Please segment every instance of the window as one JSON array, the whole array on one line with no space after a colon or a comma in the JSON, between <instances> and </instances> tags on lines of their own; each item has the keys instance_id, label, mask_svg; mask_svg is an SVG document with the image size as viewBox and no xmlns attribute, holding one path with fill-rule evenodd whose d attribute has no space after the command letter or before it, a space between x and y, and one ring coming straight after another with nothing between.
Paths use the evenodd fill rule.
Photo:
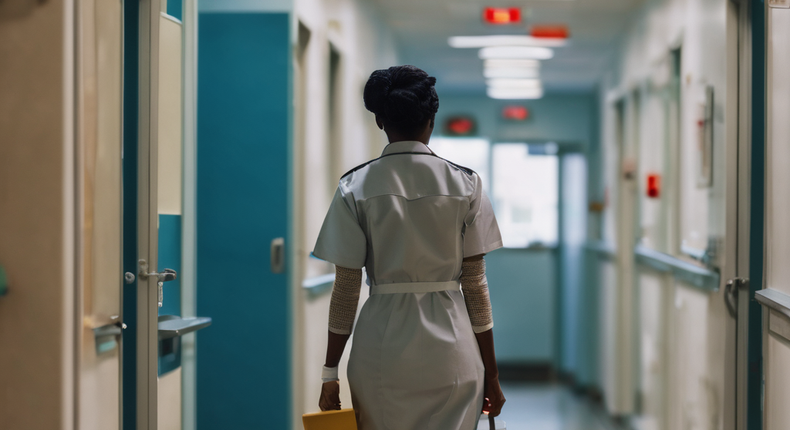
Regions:
<instances>
[{"instance_id":1,"label":"window","mask_svg":"<svg viewBox=\"0 0 790 430\"><path fill-rule=\"evenodd\" d=\"M557 156L558 147L556 143L537 144L515 143L500 143L492 144L484 138L461 138L435 137L430 140L430 147L436 154L453 162L472 169L481 177L486 192L490 196L500 228L505 246L511 248L520 248L537 245L548 246L555 246L558 241L559 160Z\"/></svg>"},{"instance_id":2,"label":"window","mask_svg":"<svg viewBox=\"0 0 790 430\"><path fill-rule=\"evenodd\" d=\"M492 166L493 176L491 196L505 247L516 248L534 245L555 246L558 238L558 161L556 144L532 145L521 143L499 143L492 146Z\"/></svg>"},{"instance_id":3,"label":"window","mask_svg":"<svg viewBox=\"0 0 790 430\"><path fill-rule=\"evenodd\" d=\"M490 191L489 169L490 161L490 144L488 140L480 138L459 138L433 137L429 143L429 147L439 156L455 163L471 169L478 173L483 182L486 192Z\"/></svg>"}]
</instances>

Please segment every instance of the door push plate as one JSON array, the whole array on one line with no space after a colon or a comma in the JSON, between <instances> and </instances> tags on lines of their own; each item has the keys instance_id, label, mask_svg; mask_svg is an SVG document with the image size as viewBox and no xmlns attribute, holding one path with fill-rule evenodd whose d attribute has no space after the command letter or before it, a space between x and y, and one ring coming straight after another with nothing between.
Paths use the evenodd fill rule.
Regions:
<instances>
[{"instance_id":1,"label":"door push plate","mask_svg":"<svg viewBox=\"0 0 790 430\"><path fill-rule=\"evenodd\" d=\"M285 269L285 249L284 238L279 237L272 240L270 250L270 257L271 273L277 274L284 273Z\"/></svg>"}]
</instances>

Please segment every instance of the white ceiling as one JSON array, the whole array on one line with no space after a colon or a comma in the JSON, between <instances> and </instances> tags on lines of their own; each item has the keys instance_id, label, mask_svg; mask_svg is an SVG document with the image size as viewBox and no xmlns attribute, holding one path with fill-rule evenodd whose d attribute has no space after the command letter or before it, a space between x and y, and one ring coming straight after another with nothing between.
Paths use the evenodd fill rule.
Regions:
<instances>
[{"instance_id":1,"label":"white ceiling","mask_svg":"<svg viewBox=\"0 0 790 430\"><path fill-rule=\"evenodd\" d=\"M568 46L556 48L554 58L542 62L541 77L547 91L576 91L593 89L607 63L611 61L620 36L632 15L643 0L557 0L504 2L500 0L368 0L378 5L385 19L394 31L403 63L420 67L437 77L437 87L443 93L485 93L485 84L482 75L482 63L477 57L478 49L457 49L448 47L447 40L449 36L499 34L526 34L531 23L558 23L568 25L571 37ZM492 26L484 24L481 19L483 6L522 7L523 13L522 24L510 26Z\"/></svg>"}]
</instances>

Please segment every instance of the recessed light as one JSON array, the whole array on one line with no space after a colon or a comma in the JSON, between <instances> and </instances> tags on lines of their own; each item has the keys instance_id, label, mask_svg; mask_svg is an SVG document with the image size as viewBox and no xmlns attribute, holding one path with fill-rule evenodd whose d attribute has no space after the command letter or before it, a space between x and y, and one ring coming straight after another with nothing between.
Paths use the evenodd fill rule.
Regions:
<instances>
[{"instance_id":1,"label":"recessed light","mask_svg":"<svg viewBox=\"0 0 790 430\"><path fill-rule=\"evenodd\" d=\"M526 59L545 60L553 58L553 52L550 48L540 47L510 46L483 47L479 52L479 58L484 59Z\"/></svg>"},{"instance_id":2,"label":"recessed light","mask_svg":"<svg viewBox=\"0 0 790 430\"><path fill-rule=\"evenodd\" d=\"M544 38L528 36L510 35L491 35L487 36L457 36L448 38L448 44L454 48L480 48L492 46L527 46L550 47L561 47L567 45L567 39L559 38Z\"/></svg>"}]
</instances>

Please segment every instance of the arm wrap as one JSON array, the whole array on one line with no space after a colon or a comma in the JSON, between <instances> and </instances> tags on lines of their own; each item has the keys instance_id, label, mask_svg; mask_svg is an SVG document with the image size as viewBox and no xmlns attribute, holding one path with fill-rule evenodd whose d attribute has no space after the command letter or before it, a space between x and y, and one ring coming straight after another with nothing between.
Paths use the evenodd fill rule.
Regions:
<instances>
[{"instance_id":1,"label":"arm wrap","mask_svg":"<svg viewBox=\"0 0 790 430\"><path fill-rule=\"evenodd\" d=\"M362 269L350 269L339 266L336 266L336 275L334 283L330 305L329 316L329 331L342 335L350 335L352 331L353 325L357 310L361 287L362 273Z\"/></svg>"},{"instance_id":2,"label":"arm wrap","mask_svg":"<svg viewBox=\"0 0 790 430\"><path fill-rule=\"evenodd\" d=\"M462 264L462 271L460 279L462 289L466 305L473 329L475 333L481 333L490 329L493 327L493 321L492 312L485 270L485 261L482 259L474 261L464 261Z\"/></svg>"}]
</instances>

